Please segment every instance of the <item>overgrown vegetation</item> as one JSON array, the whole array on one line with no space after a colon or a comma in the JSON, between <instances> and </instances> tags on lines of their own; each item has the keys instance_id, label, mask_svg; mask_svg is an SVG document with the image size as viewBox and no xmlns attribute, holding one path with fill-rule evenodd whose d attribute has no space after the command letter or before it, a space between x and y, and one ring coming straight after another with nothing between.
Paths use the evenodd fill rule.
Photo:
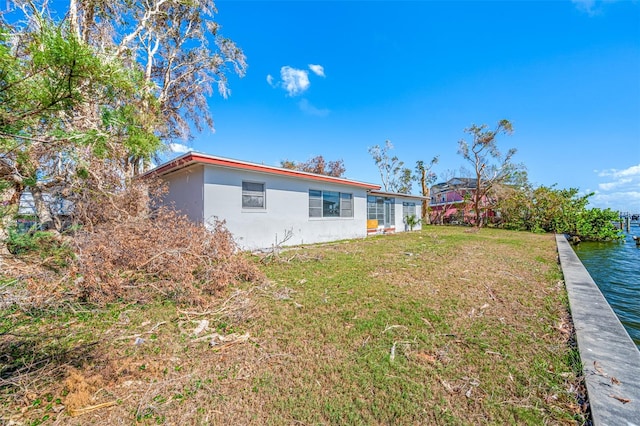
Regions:
<instances>
[{"instance_id":1,"label":"overgrown vegetation","mask_svg":"<svg viewBox=\"0 0 640 426\"><path fill-rule=\"evenodd\" d=\"M566 233L584 240L597 241L615 240L622 237L620 230L615 228L615 221L619 220L618 213L609 209L587 208L588 200L593 194L579 195L578 189L572 188L568 190L543 186L533 189L529 185L521 187L502 188L508 194L503 196L498 206L501 216L502 226L508 229L526 230L536 232Z\"/></svg>"},{"instance_id":2,"label":"overgrown vegetation","mask_svg":"<svg viewBox=\"0 0 640 426\"><path fill-rule=\"evenodd\" d=\"M103 306L69 303L32 308L7 301L20 295L13 280L2 283L0 393L0 419L28 424L52 422L76 425L129 423L154 424L536 424L585 423L579 364L570 343L571 325L554 241L551 236L491 229L474 232L465 228L429 227L421 231L291 249L261 267L269 281L228 287L206 305L189 307L165 300L142 305L117 301Z\"/></svg>"},{"instance_id":3,"label":"overgrown vegetation","mask_svg":"<svg viewBox=\"0 0 640 426\"><path fill-rule=\"evenodd\" d=\"M23 265L19 270L6 272L6 276L25 284L32 304L39 307L45 299L49 304L53 298L61 302L76 301L89 302L101 306L114 301L145 302L160 299L192 305L207 304L208 296L215 295L230 284L243 280L260 282L262 274L240 254L232 236L222 222L216 221L207 227L192 222L185 216L155 202L161 200L164 187L152 185L152 179L130 183L128 187L115 193L95 193L77 204L74 211L86 225L77 229L68 229L68 235L58 235L33 229L27 233L11 230L7 246L16 256L12 262ZM11 263L11 257L5 256L6 263Z\"/></svg>"},{"instance_id":4,"label":"overgrown vegetation","mask_svg":"<svg viewBox=\"0 0 640 426\"><path fill-rule=\"evenodd\" d=\"M133 178L148 169L151 161L176 138L188 138L192 130L213 125L207 101L215 86L223 97L229 95L226 73L234 72L242 76L246 67L244 54L231 40L222 36L213 15L217 12L212 0L181 1L173 0L134 2L116 0L109 2L69 2L65 10L63 5L45 1L13 2L13 7L0 15L0 241L15 240L8 232L17 217L21 199L31 196L40 231L49 232L54 240L72 224L90 232L93 224L86 222L80 205L97 196L103 200L101 210L119 209L111 197L128 188ZM0 244L0 256L6 252L5 244ZM38 240L43 234L32 234Z\"/></svg>"}]
</instances>

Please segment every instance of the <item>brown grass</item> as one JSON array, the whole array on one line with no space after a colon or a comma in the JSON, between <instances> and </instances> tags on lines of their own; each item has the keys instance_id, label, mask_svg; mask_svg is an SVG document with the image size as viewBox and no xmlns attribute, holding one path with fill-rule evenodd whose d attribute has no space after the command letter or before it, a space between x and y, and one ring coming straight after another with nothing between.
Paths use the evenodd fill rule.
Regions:
<instances>
[{"instance_id":1,"label":"brown grass","mask_svg":"<svg viewBox=\"0 0 640 426\"><path fill-rule=\"evenodd\" d=\"M3 397L0 418L23 422L41 421L58 424L446 424L572 424L584 422L584 409L578 398L580 386L575 351L571 348L566 296L557 263L554 239L547 236L484 229L472 235L459 228L431 227L417 232L300 248L263 267L270 281L227 289L224 295L194 309L163 302L144 306L117 304L85 312L28 314L14 309L14 334L23 335L50 327L65 327L69 348L95 341L96 345L84 361L60 359L40 368L38 377L2 375ZM202 320L209 320L208 328L194 335ZM15 336L3 335L4 343L18 344Z\"/></svg>"}]
</instances>

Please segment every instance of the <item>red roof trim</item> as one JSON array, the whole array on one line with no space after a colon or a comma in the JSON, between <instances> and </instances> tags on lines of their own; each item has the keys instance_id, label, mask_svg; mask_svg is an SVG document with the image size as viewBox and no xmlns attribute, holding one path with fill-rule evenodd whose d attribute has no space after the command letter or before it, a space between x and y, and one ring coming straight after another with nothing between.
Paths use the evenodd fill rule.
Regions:
<instances>
[{"instance_id":1,"label":"red roof trim","mask_svg":"<svg viewBox=\"0 0 640 426\"><path fill-rule=\"evenodd\" d=\"M183 168L197 163L239 169L285 176L346 185L376 190L381 188L379 185L372 184L340 178L275 167L256 164L236 160L193 153L187 154L148 172L149 175L164 175L176 170Z\"/></svg>"}]
</instances>

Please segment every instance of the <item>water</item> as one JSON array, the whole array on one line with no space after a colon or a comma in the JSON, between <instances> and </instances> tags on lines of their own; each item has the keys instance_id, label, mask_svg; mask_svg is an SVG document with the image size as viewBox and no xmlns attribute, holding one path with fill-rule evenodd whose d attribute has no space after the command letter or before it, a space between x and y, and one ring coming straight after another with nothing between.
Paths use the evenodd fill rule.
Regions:
<instances>
[{"instance_id":1,"label":"water","mask_svg":"<svg viewBox=\"0 0 640 426\"><path fill-rule=\"evenodd\" d=\"M632 238L633 234L640 237L640 224L633 223L630 231L622 242L604 243L583 242L574 247L577 254L583 264L600 289L609 304L620 320L635 343L640 350L640 249Z\"/></svg>"}]
</instances>

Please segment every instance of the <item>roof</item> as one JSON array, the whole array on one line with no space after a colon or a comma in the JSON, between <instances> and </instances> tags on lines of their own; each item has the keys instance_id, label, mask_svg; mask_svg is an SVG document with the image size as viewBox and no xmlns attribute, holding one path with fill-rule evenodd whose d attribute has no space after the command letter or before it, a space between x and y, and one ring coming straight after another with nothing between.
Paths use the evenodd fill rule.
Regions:
<instances>
[{"instance_id":1,"label":"roof","mask_svg":"<svg viewBox=\"0 0 640 426\"><path fill-rule=\"evenodd\" d=\"M357 181L348 179L293 170L280 167L271 166L205 154L193 152L188 152L145 173L144 176L150 176L152 175L163 176L196 164L210 165L233 169L244 170L275 175L339 184L363 188L371 190L376 190L380 189L380 185Z\"/></svg>"},{"instance_id":2,"label":"roof","mask_svg":"<svg viewBox=\"0 0 640 426\"><path fill-rule=\"evenodd\" d=\"M465 188L471 189L476 187L476 178L463 178L455 177L445 182L440 182L434 185L430 188L437 190L442 190L452 188L456 189Z\"/></svg>"},{"instance_id":3,"label":"roof","mask_svg":"<svg viewBox=\"0 0 640 426\"><path fill-rule=\"evenodd\" d=\"M401 193L387 192L376 190L372 190L368 192L372 195L376 195L392 197L400 197L416 199L430 199L430 197L426 197L418 195L407 194Z\"/></svg>"}]
</instances>

